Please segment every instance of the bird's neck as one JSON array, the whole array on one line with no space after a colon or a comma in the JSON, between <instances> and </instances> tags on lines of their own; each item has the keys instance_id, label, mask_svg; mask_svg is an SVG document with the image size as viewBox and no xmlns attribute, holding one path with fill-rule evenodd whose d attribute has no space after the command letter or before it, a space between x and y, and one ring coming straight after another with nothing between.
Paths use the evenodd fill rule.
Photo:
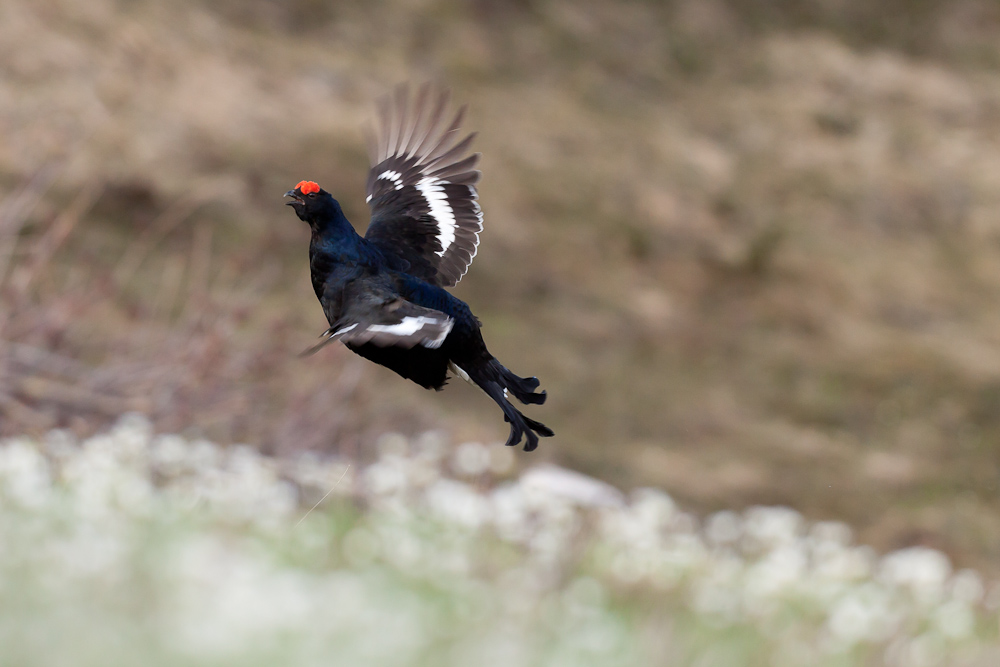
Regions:
<instances>
[{"instance_id":1,"label":"bird's neck","mask_svg":"<svg viewBox=\"0 0 1000 667\"><path fill-rule=\"evenodd\" d=\"M364 240L357 233L338 205L326 215L309 221L312 232L310 247L313 253L319 253L337 256L338 255L357 257L362 251Z\"/></svg>"}]
</instances>

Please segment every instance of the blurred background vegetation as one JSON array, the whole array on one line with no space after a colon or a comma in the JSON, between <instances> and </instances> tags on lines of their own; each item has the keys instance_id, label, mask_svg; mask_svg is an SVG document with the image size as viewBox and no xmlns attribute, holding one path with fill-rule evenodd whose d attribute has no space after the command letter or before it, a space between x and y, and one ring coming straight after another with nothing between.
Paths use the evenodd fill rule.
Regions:
<instances>
[{"instance_id":1,"label":"blurred background vegetation","mask_svg":"<svg viewBox=\"0 0 1000 667\"><path fill-rule=\"evenodd\" d=\"M253 444L275 453L311 449L364 457L379 433L445 429L456 439L501 442L507 429L494 405L461 383L435 395L333 346L307 361L296 357L326 326L308 281L307 230L283 204L281 194L301 179L315 180L336 195L357 227L368 221L363 190L367 164L361 130L377 98L399 81L437 81L470 105L469 128L480 131L486 228L475 264L455 292L477 311L492 351L517 373L538 375L551 400L531 413L558 432L523 463L550 459L624 486L661 485L688 506L705 512L757 503L794 505L813 519L844 519L880 550L923 544L943 550L958 564L1000 574L1000 47L1000 4L986 0L688 0L675 2L574 0L381 1L259 0L5 0L0 6L0 436L63 427L90 434L129 409L147 413L158 430Z\"/></svg>"}]
</instances>

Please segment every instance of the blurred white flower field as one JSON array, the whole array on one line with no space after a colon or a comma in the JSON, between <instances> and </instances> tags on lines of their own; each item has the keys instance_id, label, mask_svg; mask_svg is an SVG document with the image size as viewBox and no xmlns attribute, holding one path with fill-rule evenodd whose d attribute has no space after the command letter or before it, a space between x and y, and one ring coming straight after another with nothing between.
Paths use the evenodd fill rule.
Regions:
<instances>
[{"instance_id":1,"label":"blurred white flower field","mask_svg":"<svg viewBox=\"0 0 1000 667\"><path fill-rule=\"evenodd\" d=\"M696 519L659 490L641 489L629 495L572 471L540 466L513 478L513 451L470 443L453 448L433 433L409 442L400 436L383 437L376 462L365 466L344 461L268 458L247 447L220 448L212 443L153 433L145 419L130 414L109 432L79 443L60 431L38 441L25 438L0 441L0 664L21 666L206 665L722 665L1000 665L998 625L999 588L970 570L953 571L946 555L914 547L879 557L869 548L852 544L850 528L831 522L808 523L792 509L759 507Z\"/></svg>"}]
</instances>

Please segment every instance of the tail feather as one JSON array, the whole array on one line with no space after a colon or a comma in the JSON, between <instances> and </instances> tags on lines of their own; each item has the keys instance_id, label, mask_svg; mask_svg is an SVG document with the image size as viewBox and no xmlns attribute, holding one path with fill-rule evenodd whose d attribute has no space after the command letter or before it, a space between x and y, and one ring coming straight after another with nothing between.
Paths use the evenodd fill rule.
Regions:
<instances>
[{"instance_id":1,"label":"tail feather","mask_svg":"<svg viewBox=\"0 0 1000 667\"><path fill-rule=\"evenodd\" d=\"M532 451L538 447L538 437L550 437L554 435L553 431L543 424L527 417L513 406L506 396L508 392L525 404L543 404L546 398L546 392L534 393L539 384L537 377L523 378L515 375L493 358L488 362L477 367L467 367L463 369L471 381L477 385L500 406L504 413L506 422L510 423L510 433L505 446L515 446L525 439L524 451Z\"/></svg>"}]
</instances>

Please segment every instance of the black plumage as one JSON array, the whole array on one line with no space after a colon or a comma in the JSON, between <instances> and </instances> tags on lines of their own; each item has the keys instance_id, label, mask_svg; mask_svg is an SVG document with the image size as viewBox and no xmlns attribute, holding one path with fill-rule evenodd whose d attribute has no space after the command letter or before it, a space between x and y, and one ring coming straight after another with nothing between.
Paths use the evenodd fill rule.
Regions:
<instances>
[{"instance_id":1,"label":"black plumage","mask_svg":"<svg viewBox=\"0 0 1000 667\"><path fill-rule=\"evenodd\" d=\"M525 404L544 404L546 392L536 392L540 381L515 375L490 354L480 332L481 324L466 304L443 289L460 281L476 254L483 220L475 186L481 174L475 168L480 154L466 156L475 134L456 142L465 107L448 123L448 95L423 85L412 104L407 88L401 87L379 104L377 132L369 140L372 167L366 185L372 220L364 237L358 235L333 197L314 182L303 181L286 194L298 216L311 227L310 263L313 286L330 326L312 352L332 341L339 340L354 352L426 388L442 389L451 371L479 387L499 405L511 426L508 447L525 440L525 451L536 449L539 437L554 435L548 427L523 415L507 400L510 394Z\"/></svg>"}]
</instances>

